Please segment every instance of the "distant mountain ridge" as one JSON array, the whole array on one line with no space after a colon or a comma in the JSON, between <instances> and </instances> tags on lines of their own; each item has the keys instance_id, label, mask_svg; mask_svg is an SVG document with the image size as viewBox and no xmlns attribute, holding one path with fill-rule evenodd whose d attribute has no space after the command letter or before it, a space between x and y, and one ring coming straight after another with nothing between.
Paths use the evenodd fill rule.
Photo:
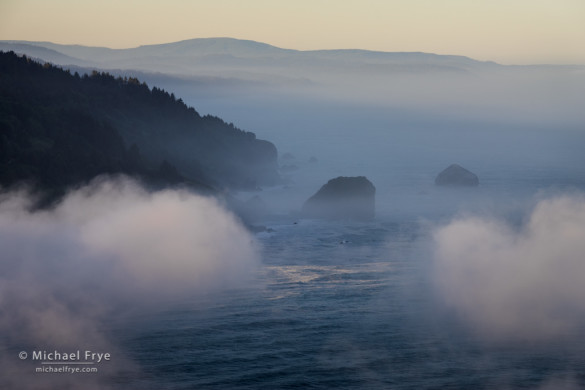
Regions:
<instances>
[{"instance_id":1,"label":"distant mountain ridge","mask_svg":"<svg viewBox=\"0 0 585 390\"><path fill-rule=\"evenodd\" d=\"M322 50L301 51L281 48L260 42L230 38L198 38L165 44L146 45L127 49L113 49L101 47L91 47L76 45L64 45L47 42L7 41L0 41L0 50L11 51L33 56L37 54L42 59L49 61L42 56L43 52L39 51L33 52L33 48L45 48L53 51L53 62L63 65L122 67L130 66L129 61L137 61L138 70L158 71L162 69L149 62L159 58L158 66L171 65L173 61L188 59L217 58L216 64L226 65L228 59L248 60L251 66L267 65L272 66L296 65L299 61L304 65L311 63L316 66L323 65L332 66L337 61L337 65L342 66L347 62L362 64L403 64L448 66L458 69L472 66L496 66L494 62L480 62L464 56L445 55L417 52L389 52L354 49ZM55 52L66 57L57 58Z\"/></svg>"},{"instance_id":2,"label":"distant mountain ridge","mask_svg":"<svg viewBox=\"0 0 585 390\"><path fill-rule=\"evenodd\" d=\"M553 121L581 122L584 110L578 104L585 80L585 65L539 65L513 66L475 60L467 57L416 52L385 52L362 50L320 50L304 51L285 49L258 42L228 38L200 38L165 44L147 45L129 49L115 49L56 44L47 42L0 41L0 51L13 50L44 62L54 63L79 74L91 74L94 69L123 77L136 78L174 93L205 113L211 113L254 128L265 138L273 139L272 132L278 132L279 122L265 120L273 115L271 107L291 111L288 123L294 122L298 106L312 101L386 108L394 112L418 112L417 116L435 115L461 118L480 114L483 118L499 122L510 115L518 116L524 122L552 121L549 112L552 106L559 113Z\"/></svg>"},{"instance_id":3,"label":"distant mountain ridge","mask_svg":"<svg viewBox=\"0 0 585 390\"><path fill-rule=\"evenodd\" d=\"M480 62L464 56L450 55L442 55L420 52L393 52L358 49L337 49L303 50L287 49L260 42L226 37L219 38L197 38L174 42L161 44L142 45L134 48L117 49L79 45L62 44L40 41L2 40L0 44L22 44L50 49L72 57L76 57L80 59L88 59L93 58L95 54L125 57L140 54L176 54L187 55L202 55L217 54L246 55L250 56L271 54L276 55L288 55L335 54L346 53L353 54L357 53L378 56L401 56L410 55L418 57L425 56L434 58L461 59L468 61Z\"/></svg>"}]
</instances>

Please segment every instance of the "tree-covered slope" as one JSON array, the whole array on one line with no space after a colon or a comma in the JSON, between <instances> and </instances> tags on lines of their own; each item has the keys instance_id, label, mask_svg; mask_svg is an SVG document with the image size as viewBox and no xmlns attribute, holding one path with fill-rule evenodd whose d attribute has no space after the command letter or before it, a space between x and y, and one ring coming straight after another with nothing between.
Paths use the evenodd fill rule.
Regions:
<instances>
[{"instance_id":1,"label":"tree-covered slope","mask_svg":"<svg viewBox=\"0 0 585 390\"><path fill-rule=\"evenodd\" d=\"M253 133L242 131L216 117L202 116L173 95L155 87L151 89L136 79L124 79L97 72L87 75L72 74L49 64L43 65L12 53L0 53L0 185L7 186L23 180L33 181L43 189L64 188L103 173L124 173L141 176L147 180L172 183L187 181L195 185L234 188L246 188L276 183L279 179L277 172L277 151L273 144L256 138Z\"/></svg>"}]
</instances>

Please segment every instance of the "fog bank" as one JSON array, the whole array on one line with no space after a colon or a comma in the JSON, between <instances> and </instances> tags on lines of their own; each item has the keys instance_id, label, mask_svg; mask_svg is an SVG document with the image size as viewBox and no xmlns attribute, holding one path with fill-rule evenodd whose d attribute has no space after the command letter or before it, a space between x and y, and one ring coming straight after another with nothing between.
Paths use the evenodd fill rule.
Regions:
<instances>
[{"instance_id":1,"label":"fog bank","mask_svg":"<svg viewBox=\"0 0 585 390\"><path fill-rule=\"evenodd\" d=\"M435 231L435 258L433 274L440 297L468 326L482 336L495 341L525 341L532 342L565 341L582 334L585 324L585 285L582 280L585 273L585 197L581 194L554 197L540 201L522 226L515 227L498 220L476 217L459 218Z\"/></svg>"},{"instance_id":2,"label":"fog bank","mask_svg":"<svg viewBox=\"0 0 585 390\"><path fill-rule=\"evenodd\" d=\"M33 200L27 192L5 193L0 202L0 305L1 309L0 324L0 349L4 351L1 362L5 375L0 376L0 388L77 388L84 382L84 388L107 388L114 378L122 372L139 372L130 359L119 350L106 332L110 317L135 308L148 309L177 300L235 286L247 280L259 262L258 250L254 240L232 215L226 211L214 200L178 190L169 190L150 193L128 178L98 179L86 187L71 192L54 209L34 212L28 211ZM19 361L18 351L49 350L72 352L86 349L112 353L112 362L100 366L98 374L44 374L33 372L40 362Z\"/></svg>"}]
</instances>

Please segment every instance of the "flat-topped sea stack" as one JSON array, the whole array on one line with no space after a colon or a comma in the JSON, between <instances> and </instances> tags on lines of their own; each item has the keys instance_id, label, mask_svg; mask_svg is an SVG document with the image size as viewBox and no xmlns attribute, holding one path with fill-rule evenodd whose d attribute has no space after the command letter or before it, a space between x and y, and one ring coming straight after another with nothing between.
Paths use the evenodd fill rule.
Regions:
<instances>
[{"instance_id":1,"label":"flat-topped sea stack","mask_svg":"<svg viewBox=\"0 0 585 390\"><path fill-rule=\"evenodd\" d=\"M479 181L478 176L466 169L457 164L453 164L438 174L435 180L435 184L441 186L468 187L474 187L479 185Z\"/></svg>"},{"instance_id":2,"label":"flat-topped sea stack","mask_svg":"<svg viewBox=\"0 0 585 390\"><path fill-rule=\"evenodd\" d=\"M367 178L363 176L357 177L339 177L330 180L320 188L320 190L305 202L302 209L302 216L309 218L334 219L343 219L366 220L374 218L375 212L375 187Z\"/></svg>"}]
</instances>

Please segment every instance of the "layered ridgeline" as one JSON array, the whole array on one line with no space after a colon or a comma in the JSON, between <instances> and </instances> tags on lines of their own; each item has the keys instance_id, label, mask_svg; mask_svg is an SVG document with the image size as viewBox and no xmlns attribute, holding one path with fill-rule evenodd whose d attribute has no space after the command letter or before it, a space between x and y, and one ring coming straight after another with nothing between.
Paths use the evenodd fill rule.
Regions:
<instances>
[{"instance_id":1,"label":"layered ridgeline","mask_svg":"<svg viewBox=\"0 0 585 390\"><path fill-rule=\"evenodd\" d=\"M585 81L585 65L565 66L539 65L508 66L455 55L442 55L419 52L388 52L361 50L314 50L304 51L281 48L258 42L228 38L201 38L177 42L122 49L24 41L0 41L0 50L11 51L63 66L74 72L84 73L86 69L98 69L117 75L137 78L180 95L186 102L200 109L253 125L259 116L265 122L276 109L285 110L294 106L292 120L312 114L318 101L365 104L400 111L404 117L413 112L417 121L437 112L439 117L428 121L433 123L446 117L467 118L480 117L483 124L488 119L499 123L513 116L516 121L533 124L552 123L558 126L560 122L581 125L585 112L579 104ZM310 105L310 112L299 112L299 105ZM255 125L258 134L269 134ZM290 120L279 115L279 121Z\"/></svg>"},{"instance_id":2,"label":"layered ridgeline","mask_svg":"<svg viewBox=\"0 0 585 390\"><path fill-rule=\"evenodd\" d=\"M467 57L416 52L382 52L363 50L315 50L303 51L281 48L255 41L226 38L198 38L177 42L141 46L136 48L120 49L57 44L49 42L0 41L0 49L6 51L14 51L57 64L116 69L132 69L145 72L161 72L177 75L202 74L225 77L227 71L231 71L229 77L240 77L250 79L257 79L267 72L272 76L281 76L281 80L287 79L286 75L276 69L287 70L288 80L305 78L311 74L310 70L320 70L323 74L342 69L353 73L398 71L417 72L425 71L464 72L480 67L495 67L494 63L477 61Z\"/></svg>"},{"instance_id":3,"label":"layered ridgeline","mask_svg":"<svg viewBox=\"0 0 585 390\"><path fill-rule=\"evenodd\" d=\"M6 187L21 181L29 181L46 190L57 191L104 173L123 173L138 176L153 183L166 184L186 183L199 189L224 188L233 189L252 188L278 183L277 162L277 150L272 143L256 139L255 134L241 130L214 116L202 116L173 95L155 87L151 88L134 78L118 78L103 72L79 75L48 64L41 64L13 53L0 53L0 185Z\"/></svg>"},{"instance_id":4,"label":"layered ridgeline","mask_svg":"<svg viewBox=\"0 0 585 390\"><path fill-rule=\"evenodd\" d=\"M286 95L295 92L308 92L310 97L325 93L327 98L331 98L331 87L335 98L346 95L362 98L372 97L376 102L381 96L371 97L373 85L378 92L387 86L400 97L399 101L403 104L405 96L412 93L413 81L417 85L437 82L436 76L440 76L441 84L447 76L462 76L490 69L500 69L496 64L477 61L466 57L414 52L409 53L381 52L362 50L319 50L303 51L280 48L259 42L229 38L199 38L177 42L122 49L55 44L50 42L0 41L0 50L11 51L44 61L64 66L73 71L84 69L101 69L110 73L137 77L150 83L179 93L184 99L205 98L210 95L225 96L249 92L251 88L260 89L263 94L275 92L270 88L286 89ZM426 74L424 82L418 79ZM388 93L382 97L388 99Z\"/></svg>"}]
</instances>

